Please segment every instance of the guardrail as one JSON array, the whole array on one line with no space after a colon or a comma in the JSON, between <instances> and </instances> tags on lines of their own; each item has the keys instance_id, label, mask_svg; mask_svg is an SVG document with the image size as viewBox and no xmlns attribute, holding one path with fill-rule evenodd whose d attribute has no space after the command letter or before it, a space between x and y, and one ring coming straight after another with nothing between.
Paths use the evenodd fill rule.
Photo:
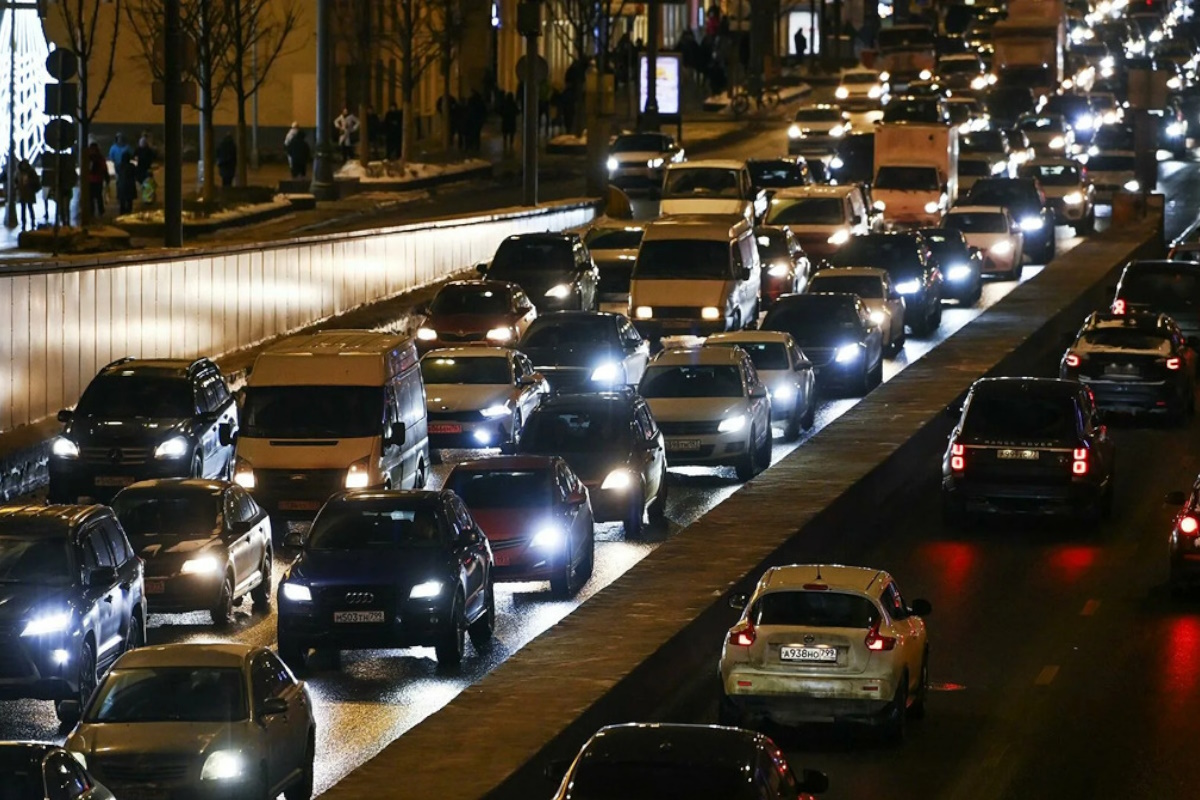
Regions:
<instances>
[{"instance_id":1,"label":"guardrail","mask_svg":"<svg viewBox=\"0 0 1200 800\"><path fill-rule=\"evenodd\" d=\"M252 245L203 248L180 253L61 260L29 270L0 273L0 346L0 432L36 421L74 403L99 368L118 357L173 357L218 356L308 326L363 305L426 285L491 256L502 237L520 233L563 229L584 224L595 216L596 206L592 200L574 200L532 209L515 209L462 218L436 220L394 227Z\"/></svg>"}]
</instances>

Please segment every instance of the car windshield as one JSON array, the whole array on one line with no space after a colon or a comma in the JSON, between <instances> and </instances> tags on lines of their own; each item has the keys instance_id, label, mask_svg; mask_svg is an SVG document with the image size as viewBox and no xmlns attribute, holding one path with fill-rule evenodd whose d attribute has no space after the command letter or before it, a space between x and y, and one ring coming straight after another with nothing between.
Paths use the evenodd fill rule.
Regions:
<instances>
[{"instance_id":1,"label":"car windshield","mask_svg":"<svg viewBox=\"0 0 1200 800\"><path fill-rule=\"evenodd\" d=\"M910 272L920 268L918 248L911 235L883 235L854 236L828 258L832 266L869 266L894 271L905 271Z\"/></svg>"},{"instance_id":2,"label":"car windshield","mask_svg":"<svg viewBox=\"0 0 1200 800\"><path fill-rule=\"evenodd\" d=\"M738 766L706 763L668 761L662 762L621 760L590 760L584 759L572 776L570 800L696 800L700 798L720 798L724 800L754 800L760 796Z\"/></svg>"},{"instance_id":3,"label":"car windshield","mask_svg":"<svg viewBox=\"0 0 1200 800\"><path fill-rule=\"evenodd\" d=\"M599 347L612 343L614 332L613 326L609 318L580 316L567 319L540 318L533 323L523 336L520 344L521 348L552 348L585 345Z\"/></svg>"},{"instance_id":4,"label":"car windshield","mask_svg":"<svg viewBox=\"0 0 1200 800\"><path fill-rule=\"evenodd\" d=\"M958 163L958 172L960 176L977 177L985 177L991 175L991 166L989 162L975 159L960 159Z\"/></svg>"},{"instance_id":5,"label":"car windshield","mask_svg":"<svg viewBox=\"0 0 1200 800\"><path fill-rule=\"evenodd\" d=\"M878 82L879 78L876 73L868 72L851 72L842 74L842 83L849 85L872 85Z\"/></svg>"},{"instance_id":6,"label":"car windshield","mask_svg":"<svg viewBox=\"0 0 1200 800\"><path fill-rule=\"evenodd\" d=\"M0 583L47 584L59 585L69 582L71 578L71 561L66 539L58 536L23 537L9 536L0 536Z\"/></svg>"},{"instance_id":7,"label":"car windshield","mask_svg":"<svg viewBox=\"0 0 1200 800\"><path fill-rule=\"evenodd\" d=\"M938 73L943 74L978 73L981 72L980 65L976 59L970 58L951 58L938 61Z\"/></svg>"},{"instance_id":8,"label":"car windshield","mask_svg":"<svg viewBox=\"0 0 1200 800\"><path fill-rule=\"evenodd\" d=\"M1170 336L1166 331L1161 332L1134 328L1099 328L1085 332L1083 336L1083 341L1093 346L1116 349L1152 351L1170 350Z\"/></svg>"},{"instance_id":9,"label":"car windshield","mask_svg":"<svg viewBox=\"0 0 1200 800\"><path fill-rule=\"evenodd\" d=\"M645 230L637 226L619 229L603 228L591 229L584 239L591 251L610 250L636 250L641 243Z\"/></svg>"},{"instance_id":10,"label":"car windshield","mask_svg":"<svg viewBox=\"0 0 1200 800\"><path fill-rule=\"evenodd\" d=\"M757 186L767 188L780 188L800 185L804 185L807 181L804 167L793 162L781 161L761 161L748 163L748 167L752 182Z\"/></svg>"},{"instance_id":11,"label":"car windshield","mask_svg":"<svg viewBox=\"0 0 1200 800\"><path fill-rule=\"evenodd\" d=\"M610 146L610 152L616 153L629 152L663 152L670 149L671 141L664 136L652 134L634 134L620 136L615 139Z\"/></svg>"},{"instance_id":12,"label":"car windshield","mask_svg":"<svg viewBox=\"0 0 1200 800\"><path fill-rule=\"evenodd\" d=\"M936 191L940 188L938 171L935 167L913 166L885 166L880 167L877 173L874 188L880 190Z\"/></svg>"},{"instance_id":13,"label":"car windshield","mask_svg":"<svg viewBox=\"0 0 1200 800\"><path fill-rule=\"evenodd\" d=\"M574 266L574 248L570 239L510 237L501 242L487 271L488 276L504 279L505 275L527 274L533 272L562 272L571 271Z\"/></svg>"},{"instance_id":14,"label":"car windshield","mask_svg":"<svg viewBox=\"0 0 1200 800\"><path fill-rule=\"evenodd\" d=\"M879 277L870 275L837 275L825 273L819 273L811 279L809 291L814 292L830 292L855 294L864 299L878 299L884 296L882 282Z\"/></svg>"},{"instance_id":15,"label":"car windshield","mask_svg":"<svg viewBox=\"0 0 1200 800\"><path fill-rule=\"evenodd\" d=\"M839 123L843 121L842 112L834 108L819 108L803 109L797 111L794 116L794 122L827 123Z\"/></svg>"},{"instance_id":16,"label":"car windshield","mask_svg":"<svg viewBox=\"0 0 1200 800\"><path fill-rule=\"evenodd\" d=\"M630 440L630 420L623 407L601 405L593 407L570 409L540 409L531 414L522 433L520 448L522 452L553 454L567 453L608 452L619 450L628 451Z\"/></svg>"},{"instance_id":17,"label":"car windshield","mask_svg":"<svg viewBox=\"0 0 1200 800\"><path fill-rule=\"evenodd\" d=\"M998 131L979 131L960 138L960 151L966 153L1004 153L1005 143L1002 134Z\"/></svg>"},{"instance_id":18,"label":"car windshield","mask_svg":"<svg viewBox=\"0 0 1200 800\"><path fill-rule=\"evenodd\" d=\"M680 398L743 397L743 388L740 373L736 367L727 365L664 365L650 367L646 372L640 385L640 392L644 398Z\"/></svg>"},{"instance_id":19,"label":"car windshield","mask_svg":"<svg viewBox=\"0 0 1200 800\"><path fill-rule=\"evenodd\" d=\"M503 385L512 383L512 374L507 356L481 357L456 357L433 355L422 358L421 363L422 377L426 385L443 384L494 384Z\"/></svg>"},{"instance_id":20,"label":"car windshield","mask_svg":"<svg viewBox=\"0 0 1200 800\"><path fill-rule=\"evenodd\" d=\"M1032 205L1034 197L1034 192L1031 186L1027 186L1014 181L1002 180L989 180L976 182L969 191L967 201L964 205L997 206L1005 207L1018 206L1023 204Z\"/></svg>"},{"instance_id":21,"label":"car windshield","mask_svg":"<svg viewBox=\"0 0 1200 800\"><path fill-rule=\"evenodd\" d=\"M939 99L929 98L906 98L906 99L889 103L884 109L883 118L885 122L938 122L942 120L942 111Z\"/></svg>"},{"instance_id":22,"label":"car windshield","mask_svg":"<svg viewBox=\"0 0 1200 800\"><path fill-rule=\"evenodd\" d=\"M657 279L681 279L726 280L731 278L730 244L726 241L687 239L645 241L639 251L634 270L634 279L646 280Z\"/></svg>"},{"instance_id":23,"label":"car windshield","mask_svg":"<svg viewBox=\"0 0 1200 800\"><path fill-rule=\"evenodd\" d=\"M436 513L432 507L402 508L403 503L392 499L332 503L323 508L314 520L306 545L307 550L382 550L435 548L441 544L442 538Z\"/></svg>"},{"instance_id":24,"label":"car windshield","mask_svg":"<svg viewBox=\"0 0 1200 800\"><path fill-rule=\"evenodd\" d=\"M1135 155L1097 155L1089 158L1088 169L1093 172L1132 172L1135 168Z\"/></svg>"},{"instance_id":25,"label":"car windshield","mask_svg":"<svg viewBox=\"0 0 1200 800\"><path fill-rule=\"evenodd\" d=\"M183 377L164 377L139 374L134 370L122 371L118 370L98 376L90 383L79 401L76 412L81 417L122 419L127 418L176 419L191 417L197 410L190 381Z\"/></svg>"},{"instance_id":26,"label":"car windshield","mask_svg":"<svg viewBox=\"0 0 1200 800\"><path fill-rule=\"evenodd\" d=\"M693 167L668 171L662 198L740 198L741 191L738 171L732 169L708 167Z\"/></svg>"},{"instance_id":27,"label":"car windshield","mask_svg":"<svg viewBox=\"0 0 1200 800\"><path fill-rule=\"evenodd\" d=\"M789 332L801 347L815 346L819 347L830 346L843 341L856 341L861 332L861 323L856 308L843 296L807 295L804 299L777 305L768 315L763 324L763 329Z\"/></svg>"},{"instance_id":28,"label":"car windshield","mask_svg":"<svg viewBox=\"0 0 1200 800\"><path fill-rule=\"evenodd\" d=\"M941 262L941 267L950 266L946 259L953 258L969 258L966 241L960 232L949 230L927 230L922 232L929 248L935 257Z\"/></svg>"},{"instance_id":29,"label":"car windshield","mask_svg":"<svg viewBox=\"0 0 1200 800\"><path fill-rule=\"evenodd\" d=\"M960 231L964 233L1010 233L1010 228L1004 215L997 212L953 212L945 218L943 223L946 228Z\"/></svg>"},{"instance_id":30,"label":"car windshield","mask_svg":"<svg viewBox=\"0 0 1200 800\"><path fill-rule=\"evenodd\" d=\"M1035 177L1045 186L1077 186L1081 181L1081 174L1078 166L1065 164L1036 164L1022 167L1020 171L1020 177Z\"/></svg>"},{"instance_id":31,"label":"car windshield","mask_svg":"<svg viewBox=\"0 0 1200 800\"><path fill-rule=\"evenodd\" d=\"M879 611L869 599L863 596L833 591L783 591L764 594L750 611L756 625L767 626L773 625L782 626L864 629L871 628L880 618Z\"/></svg>"},{"instance_id":32,"label":"car windshield","mask_svg":"<svg viewBox=\"0 0 1200 800\"><path fill-rule=\"evenodd\" d=\"M473 511L479 509L522 508L546 506L551 500L551 473L548 468L528 470L454 470L447 487L455 492Z\"/></svg>"},{"instance_id":33,"label":"car windshield","mask_svg":"<svg viewBox=\"0 0 1200 800\"><path fill-rule=\"evenodd\" d=\"M1050 392L1027 391L1021 386L990 388L986 391L975 391L971 396L962 429L963 435L992 440L1074 440L1078 433L1078 421L1074 404L1069 396L1062 391Z\"/></svg>"},{"instance_id":34,"label":"car windshield","mask_svg":"<svg viewBox=\"0 0 1200 800\"><path fill-rule=\"evenodd\" d=\"M776 225L837 225L846 223L843 200L839 197L820 197L786 198L774 197L771 202L766 218L767 224Z\"/></svg>"},{"instance_id":35,"label":"car windshield","mask_svg":"<svg viewBox=\"0 0 1200 800\"><path fill-rule=\"evenodd\" d=\"M784 344L773 342L747 342L743 341L727 342L714 342L710 342L705 346L716 346L739 347L748 354L758 370L786 370L790 368L787 348Z\"/></svg>"},{"instance_id":36,"label":"car windshield","mask_svg":"<svg viewBox=\"0 0 1200 800\"><path fill-rule=\"evenodd\" d=\"M510 299L507 293L484 287L463 287L447 286L440 291L429 306L432 315L471 314L502 315L508 313L511 309Z\"/></svg>"},{"instance_id":37,"label":"car windshield","mask_svg":"<svg viewBox=\"0 0 1200 800\"><path fill-rule=\"evenodd\" d=\"M901 48L933 48L935 41L935 35L932 28L921 26L917 27L907 27L885 28L878 31L877 37L878 45L881 50Z\"/></svg>"},{"instance_id":38,"label":"car windshield","mask_svg":"<svg viewBox=\"0 0 1200 800\"><path fill-rule=\"evenodd\" d=\"M1200 308L1200 276L1194 268L1186 267L1181 270L1158 269L1152 270L1143 269L1131 270L1121 282L1120 297L1130 302L1149 305L1154 309L1168 312L1185 310L1193 314Z\"/></svg>"},{"instance_id":39,"label":"car windshield","mask_svg":"<svg viewBox=\"0 0 1200 800\"><path fill-rule=\"evenodd\" d=\"M35 755L24 746L18 746L0 748L0 775L4 776L3 784L0 784L0 800L43 800L47 797L41 764L41 753Z\"/></svg>"},{"instance_id":40,"label":"car windshield","mask_svg":"<svg viewBox=\"0 0 1200 800\"><path fill-rule=\"evenodd\" d=\"M240 435L251 438L298 439L315 438L359 438L378 435L383 420L384 390L377 386L252 386L246 388L242 411Z\"/></svg>"},{"instance_id":41,"label":"car windshield","mask_svg":"<svg viewBox=\"0 0 1200 800\"><path fill-rule=\"evenodd\" d=\"M141 668L115 669L97 691L88 707L85 722L122 724L173 722L196 723L228 723L247 719L248 713L244 677L240 669L207 667L149 667Z\"/></svg>"},{"instance_id":42,"label":"car windshield","mask_svg":"<svg viewBox=\"0 0 1200 800\"><path fill-rule=\"evenodd\" d=\"M223 506L221 491L203 492L196 491L173 493L158 491L124 491L114 499L112 506L129 537L140 536L203 534L219 533L223 526Z\"/></svg>"}]
</instances>

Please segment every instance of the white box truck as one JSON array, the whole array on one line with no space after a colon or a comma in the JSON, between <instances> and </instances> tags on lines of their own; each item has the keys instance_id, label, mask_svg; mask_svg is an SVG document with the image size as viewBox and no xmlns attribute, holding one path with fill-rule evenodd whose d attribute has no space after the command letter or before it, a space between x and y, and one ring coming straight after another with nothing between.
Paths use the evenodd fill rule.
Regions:
<instances>
[{"instance_id":1,"label":"white box truck","mask_svg":"<svg viewBox=\"0 0 1200 800\"><path fill-rule=\"evenodd\" d=\"M904 123L886 123L878 126L875 133L875 176L872 194L877 208L881 207L885 223L907 227L937 226L957 196L958 131L952 126L934 124Z\"/></svg>"}]
</instances>

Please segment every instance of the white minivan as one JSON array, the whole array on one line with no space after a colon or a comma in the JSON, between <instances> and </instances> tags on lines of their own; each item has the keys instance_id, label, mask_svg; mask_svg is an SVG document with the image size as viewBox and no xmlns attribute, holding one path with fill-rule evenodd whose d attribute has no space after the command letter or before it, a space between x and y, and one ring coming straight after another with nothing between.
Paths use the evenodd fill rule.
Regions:
<instances>
[{"instance_id":1,"label":"white minivan","mask_svg":"<svg viewBox=\"0 0 1200 800\"><path fill-rule=\"evenodd\" d=\"M286 534L289 520L311 520L329 496L343 489L390 488L423 488L430 464L425 391L414 342L405 337L362 330L330 330L290 337L266 349L257 357L243 392L241 414L246 420L237 433L234 477L272 517L273 529L280 538Z\"/></svg>"}]
</instances>

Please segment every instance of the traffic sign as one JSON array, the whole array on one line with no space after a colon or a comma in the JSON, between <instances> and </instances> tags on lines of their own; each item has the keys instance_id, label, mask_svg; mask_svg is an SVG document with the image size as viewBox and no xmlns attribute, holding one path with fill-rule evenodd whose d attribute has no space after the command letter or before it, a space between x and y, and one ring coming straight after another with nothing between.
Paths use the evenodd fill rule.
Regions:
<instances>
[{"instance_id":1,"label":"traffic sign","mask_svg":"<svg viewBox=\"0 0 1200 800\"><path fill-rule=\"evenodd\" d=\"M78 88L76 83L47 83L44 87L44 112L50 116L63 116L74 117L78 110Z\"/></svg>"},{"instance_id":2,"label":"traffic sign","mask_svg":"<svg viewBox=\"0 0 1200 800\"><path fill-rule=\"evenodd\" d=\"M78 63L75 54L71 51L60 48L50 52L47 56L45 64L47 71L54 80L65 82L72 80L78 73Z\"/></svg>"},{"instance_id":3,"label":"traffic sign","mask_svg":"<svg viewBox=\"0 0 1200 800\"><path fill-rule=\"evenodd\" d=\"M77 130L75 122L68 118L52 118L46 123L45 134L45 140L47 145L54 150L61 151L70 149L75 145Z\"/></svg>"},{"instance_id":4,"label":"traffic sign","mask_svg":"<svg viewBox=\"0 0 1200 800\"><path fill-rule=\"evenodd\" d=\"M549 65L545 58L539 55L535 64L535 76L539 85L547 82L549 78ZM516 66L516 76L518 81L524 81L527 75L526 70L526 56L521 56L518 60Z\"/></svg>"}]
</instances>

